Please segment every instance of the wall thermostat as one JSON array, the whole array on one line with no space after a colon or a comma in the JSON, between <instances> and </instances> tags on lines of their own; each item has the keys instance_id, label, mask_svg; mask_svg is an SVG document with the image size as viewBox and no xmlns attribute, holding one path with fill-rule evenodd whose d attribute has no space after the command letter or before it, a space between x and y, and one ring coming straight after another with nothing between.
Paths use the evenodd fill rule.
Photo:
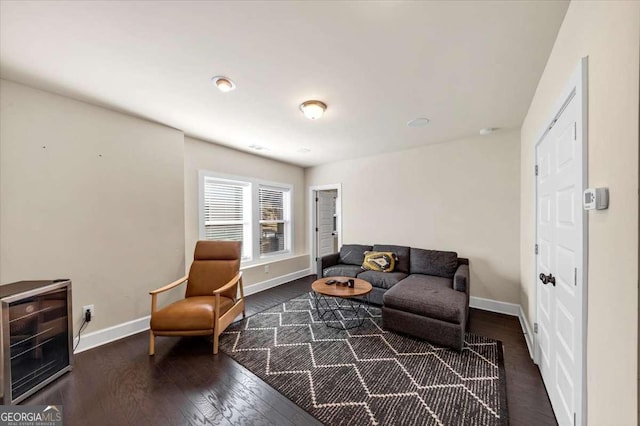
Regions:
<instances>
[{"instance_id":1,"label":"wall thermostat","mask_svg":"<svg viewBox=\"0 0 640 426\"><path fill-rule=\"evenodd\" d=\"M585 210L594 210L592 209L600 210L607 209L609 202L609 195L608 188L587 188L583 194L583 206Z\"/></svg>"}]
</instances>

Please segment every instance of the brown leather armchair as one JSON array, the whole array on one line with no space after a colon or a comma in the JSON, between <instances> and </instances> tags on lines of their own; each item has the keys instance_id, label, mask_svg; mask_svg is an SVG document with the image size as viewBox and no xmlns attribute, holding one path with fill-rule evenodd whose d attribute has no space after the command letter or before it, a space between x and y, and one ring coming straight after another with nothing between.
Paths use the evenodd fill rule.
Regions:
<instances>
[{"instance_id":1,"label":"brown leather armchair","mask_svg":"<svg viewBox=\"0 0 640 426\"><path fill-rule=\"evenodd\" d=\"M213 335L213 353L217 354L219 336L235 319L241 313L245 317L245 305L242 281L242 274L239 270L241 255L241 243L229 241L198 241L195 248L194 259L188 275L166 286L150 292L152 298L151 309L149 355L155 355L155 336L188 336ZM181 284L187 282L185 298L175 302L157 311L157 295ZM238 289L240 294L238 299Z\"/></svg>"}]
</instances>

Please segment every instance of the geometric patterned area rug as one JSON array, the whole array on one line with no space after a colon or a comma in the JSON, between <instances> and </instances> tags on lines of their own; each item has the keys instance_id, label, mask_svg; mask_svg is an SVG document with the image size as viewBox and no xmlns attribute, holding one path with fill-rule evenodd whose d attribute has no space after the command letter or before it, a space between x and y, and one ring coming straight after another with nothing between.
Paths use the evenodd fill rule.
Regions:
<instances>
[{"instance_id":1,"label":"geometric patterned area rug","mask_svg":"<svg viewBox=\"0 0 640 426\"><path fill-rule=\"evenodd\" d=\"M506 398L506 383L501 342L467 333L465 348L460 352L432 345L424 341L384 331L382 325L381 310L377 307L364 305L359 313L366 318L362 326L346 331L328 327L319 319L312 294L305 294L233 324L220 337L220 349L240 363L324 424L333 425L507 425L508 421ZM341 322L347 326L354 316L353 312L339 311ZM338 309L346 301L330 298Z\"/></svg>"}]
</instances>

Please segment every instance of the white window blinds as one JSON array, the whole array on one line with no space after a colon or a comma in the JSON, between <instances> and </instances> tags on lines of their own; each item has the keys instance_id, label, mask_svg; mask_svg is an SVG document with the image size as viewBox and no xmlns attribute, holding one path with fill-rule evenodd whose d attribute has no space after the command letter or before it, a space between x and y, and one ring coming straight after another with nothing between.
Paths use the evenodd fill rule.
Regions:
<instances>
[{"instance_id":1,"label":"white window blinds","mask_svg":"<svg viewBox=\"0 0 640 426\"><path fill-rule=\"evenodd\" d=\"M283 258L291 253L293 244L292 215L292 203L293 189L292 185L275 183L249 178L218 174L213 172L199 171L199 238L206 240L229 240L242 242L242 266L249 266L277 258Z\"/></svg>"},{"instance_id":2,"label":"white window blinds","mask_svg":"<svg viewBox=\"0 0 640 426\"><path fill-rule=\"evenodd\" d=\"M242 241L244 246L250 234L250 207L250 200L249 185L245 183L205 178L204 183L204 238L208 240L223 240ZM243 257L248 257L243 249Z\"/></svg>"},{"instance_id":3,"label":"white window blinds","mask_svg":"<svg viewBox=\"0 0 640 426\"><path fill-rule=\"evenodd\" d=\"M283 189L260 186L258 193L259 197L260 231L260 255L269 254L285 251L287 249L286 244L288 237L288 222L287 211L288 191Z\"/></svg>"}]
</instances>

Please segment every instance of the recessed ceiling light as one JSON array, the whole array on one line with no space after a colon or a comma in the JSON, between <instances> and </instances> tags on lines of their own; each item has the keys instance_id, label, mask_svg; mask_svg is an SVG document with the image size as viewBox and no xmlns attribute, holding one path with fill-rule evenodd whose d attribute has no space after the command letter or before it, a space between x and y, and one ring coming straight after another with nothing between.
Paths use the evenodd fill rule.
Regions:
<instances>
[{"instance_id":1,"label":"recessed ceiling light","mask_svg":"<svg viewBox=\"0 0 640 426\"><path fill-rule=\"evenodd\" d=\"M483 135L488 135L493 133L498 130L498 128L488 127L486 128L484 128L479 131L479 134L485 136Z\"/></svg>"},{"instance_id":2,"label":"recessed ceiling light","mask_svg":"<svg viewBox=\"0 0 640 426\"><path fill-rule=\"evenodd\" d=\"M321 118L327 108L326 104L320 101L316 100L310 100L305 102L300 105L300 109L307 118L314 120Z\"/></svg>"},{"instance_id":3,"label":"recessed ceiling light","mask_svg":"<svg viewBox=\"0 0 640 426\"><path fill-rule=\"evenodd\" d=\"M407 122L407 126L409 127L416 128L421 128L425 127L429 124L430 120L427 118L422 117L420 118L416 118L411 120Z\"/></svg>"},{"instance_id":4,"label":"recessed ceiling light","mask_svg":"<svg viewBox=\"0 0 640 426\"><path fill-rule=\"evenodd\" d=\"M230 79L228 77L220 76L214 76L216 77L212 77L211 81L216 85L219 90L226 93L227 92L234 90L236 86L234 82Z\"/></svg>"}]
</instances>

